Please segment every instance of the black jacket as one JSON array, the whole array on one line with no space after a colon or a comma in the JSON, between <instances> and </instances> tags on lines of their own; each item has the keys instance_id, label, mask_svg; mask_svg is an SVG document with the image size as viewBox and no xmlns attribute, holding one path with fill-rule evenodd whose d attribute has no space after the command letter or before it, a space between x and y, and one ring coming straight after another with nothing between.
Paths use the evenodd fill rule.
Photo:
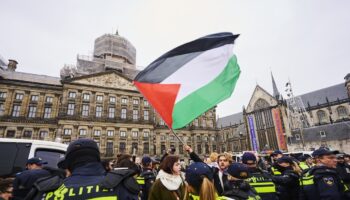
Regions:
<instances>
[{"instance_id":1,"label":"black jacket","mask_svg":"<svg viewBox=\"0 0 350 200\"><path fill-rule=\"evenodd\" d=\"M279 199L288 200L299 200L299 194L300 190L299 181L300 176L291 169L286 169L288 170L282 171L282 175L278 176L272 176L272 180L275 184L276 186L277 194L279 197Z\"/></svg>"},{"instance_id":2,"label":"black jacket","mask_svg":"<svg viewBox=\"0 0 350 200\"><path fill-rule=\"evenodd\" d=\"M338 163L337 166L336 170L338 173L338 174L345 184L350 184L350 165L343 163Z\"/></svg>"},{"instance_id":3,"label":"black jacket","mask_svg":"<svg viewBox=\"0 0 350 200\"><path fill-rule=\"evenodd\" d=\"M315 166L310 169L306 174L304 174L301 180L301 186L300 199L303 200L341 200L350 199L349 191L345 187L337 173L336 169L330 168L323 166Z\"/></svg>"}]
</instances>

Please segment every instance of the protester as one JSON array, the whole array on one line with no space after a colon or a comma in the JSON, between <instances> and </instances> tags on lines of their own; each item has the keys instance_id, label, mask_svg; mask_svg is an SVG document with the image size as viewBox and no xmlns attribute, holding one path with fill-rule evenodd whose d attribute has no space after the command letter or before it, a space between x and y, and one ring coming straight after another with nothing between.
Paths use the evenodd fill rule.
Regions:
<instances>
[{"instance_id":1,"label":"protester","mask_svg":"<svg viewBox=\"0 0 350 200\"><path fill-rule=\"evenodd\" d=\"M140 193L141 200L147 200L149 195L149 192L156 178L156 174L152 168L152 166L153 160L148 156L144 156L141 161L142 167L142 169L139 177L137 177L137 181L141 188L141 195Z\"/></svg>"},{"instance_id":2,"label":"protester","mask_svg":"<svg viewBox=\"0 0 350 200\"><path fill-rule=\"evenodd\" d=\"M300 187L299 184L299 179L302 172L298 165L294 162L292 158L285 156L282 157L276 160L277 165L277 169L281 172L281 176L272 176L272 181L276 184L277 192L279 199L288 200L298 200L299 198Z\"/></svg>"},{"instance_id":3,"label":"protester","mask_svg":"<svg viewBox=\"0 0 350 200\"><path fill-rule=\"evenodd\" d=\"M108 172L109 172L113 170L113 161L109 159L105 159L107 160L102 160L101 162L104 167L107 173Z\"/></svg>"},{"instance_id":4,"label":"protester","mask_svg":"<svg viewBox=\"0 0 350 200\"><path fill-rule=\"evenodd\" d=\"M249 176L249 170L247 166L241 163L234 163L229 166L227 170L228 176L227 175L228 181L228 188L223 192L222 196L226 197L226 199L231 200L229 199L240 200L259 200L261 199L253 187L252 188L246 180Z\"/></svg>"},{"instance_id":5,"label":"protester","mask_svg":"<svg viewBox=\"0 0 350 200\"><path fill-rule=\"evenodd\" d=\"M43 165L48 163L43 161L42 160L42 159L38 157L34 157L27 160L26 166L27 170L24 171L17 174L13 183L13 199L15 200L24 199L28 193L29 193L33 186L33 185L39 178L48 177L51 175L49 171L43 169Z\"/></svg>"},{"instance_id":6,"label":"protester","mask_svg":"<svg viewBox=\"0 0 350 200\"><path fill-rule=\"evenodd\" d=\"M230 162L232 162L232 157L226 153L222 154L219 154L217 158L219 160L217 160L219 168L214 167L212 168L214 175L214 185L219 195L221 195L225 189L227 185L228 180L227 179L227 174L224 173L225 170L227 170L227 166L228 168ZM189 153L191 160L193 160L195 162L203 162L198 156L198 155L194 153L192 148L189 146L185 146L185 150Z\"/></svg>"},{"instance_id":7,"label":"protester","mask_svg":"<svg viewBox=\"0 0 350 200\"><path fill-rule=\"evenodd\" d=\"M320 200L331 199L337 200L350 199L349 189L342 183L341 179L337 173L336 168L337 162L336 157L337 151L332 151L326 148L321 148L314 151L311 155L315 158L316 166L312 167L303 177L301 181L301 187L300 200Z\"/></svg>"},{"instance_id":8,"label":"protester","mask_svg":"<svg viewBox=\"0 0 350 200\"><path fill-rule=\"evenodd\" d=\"M181 176L181 167L179 157L174 155L168 155L163 160L160 165L160 170L153 185L149 194L149 200L183 200L185 193L185 184L183 179Z\"/></svg>"},{"instance_id":9,"label":"protester","mask_svg":"<svg viewBox=\"0 0 350 200\"><path fill-rule=\"evenodd\" d=\"M216 199L217 195L214 185L212 182L213 178L213 173L211 169L208 165L201 162L195 162L187 167L186 172L186 180L188 184L186 188L185 198L183 199L188 200L214 200Z\"/></svg>"},{"instance_id":10,"label":"protester","mask_svg":"<svg viewBox=\"0 0 350 200\"><path fill-rule=\"evenodd\" d=\"M0 178L0 200L10 200L12 197L13 187L12 182L13 184L13 180L12 178L8 178L4 179Z\"/></svg>"},{"instance_id":11,"label":"protester","mask_svg":"<svg viewBox=\"0 0 350 200\"><path fill-rule=\"evenodd\" d=\"M257 192L261 198L263 200L277 200L278 198L276 192L275 185L272 181L272 179L273 178L264 176L264 171L257 166L257 159L256 157L253 153L247 152L243 154L242 159L242 163L247 165L248 169L249 169L250 177L250 178L246 180L249 182L250 186L254 187L254 188Z\"/></svg>"},{"instance_id":12,"label":"protester","mask_svg":"<svg viewBox=\"0 0 350 200\"><path fill-rule=\"evenodd\" d=\"M75 199L90 199L97 198L95 199L112 198L134 200L138 199L139 188L133 176L135 173L133 170L123 169L105 174L106 172L100 161L100 153L96 142L90 139L78 139L70 144L65 155L65 159L61 162L60 166L65 166L71 172L71 176L68 177L63 181L54 177L46 179L42 179L35 184L36 188L39 192L34 199L47 199L45 200L58 199L72 200Z\"/></svg>"},{"instance_id":13,"label":"protester","mask_svg":"<svg viewBox=\"0 0 350 200\"><path fill-rule=\"evenodd\" d=\"M305 161L311 157L308 155L302 155L298 157L299 163L299 167L304 171L306 171L312 167L313 166L309 166L309 164Z\"/></svg>"}]
</instances>

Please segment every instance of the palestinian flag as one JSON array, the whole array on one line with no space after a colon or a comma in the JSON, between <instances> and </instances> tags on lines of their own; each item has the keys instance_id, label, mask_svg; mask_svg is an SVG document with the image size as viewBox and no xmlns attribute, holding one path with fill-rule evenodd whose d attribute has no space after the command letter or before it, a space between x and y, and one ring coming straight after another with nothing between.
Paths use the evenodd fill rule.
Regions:
<instances>
[{"instance_id":1,"label":"palestinian flag","mask_svg":"<svg viewBox=\"0 0 350 200\"><path fill-rule=\"evenodd\" d=\"M182 128L199 116L216 105L220 102L231 96L232 93L240 74L240 70L236 57L233 53L233 44L235 40L239 35L235 35L226 32L209 35L182 45L166 53L153 62L142 71L135 77L134 84L155 109L161 116L169 128L176 129Z\"/></svg>"}]
</instances>

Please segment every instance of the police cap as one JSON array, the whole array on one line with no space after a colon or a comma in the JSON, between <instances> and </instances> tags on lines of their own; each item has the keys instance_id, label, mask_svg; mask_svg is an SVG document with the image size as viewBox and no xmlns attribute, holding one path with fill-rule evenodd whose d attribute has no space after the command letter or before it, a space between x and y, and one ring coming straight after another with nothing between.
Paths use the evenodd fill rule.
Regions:
<instances>
[{"instance_id":1,"label":"police cap","mask_svg":"<svg viewBox=\"0 0 350 200\"><path fill-rule=\"evenodd\" d=\"M335 155L339 153L339 151L331 151L330 149L323 147L322 147L318 149L313 152L312 155L314 157L319 157L325 155Z\"/></svg>"},{"instance_id":2,"label":"police cap","mask_svg":"<svg viewBox=\"0 0 350 200\"><path fill-rule=\"evenodd\" d=\"M232 176L239 179L244 179L249 178L249 169L245 164L239 163L234 163L230 165L227 170L227 173Z\"/></svg>"},{"instance_id":3,"label":"police cap","mask_svg":"<svg viewBox=\"0 0 350 200\"><path fill-rule=\"evenodd\" d=\"M200 162L195 162L193 163L187 167L186 171L185 176L186 181L192 186L194 187L198 190L200 187L202 183L204 177L208 178L211 181L213 178L213 173L211 169L207 164Z\"/></svg>"}]
</instances>

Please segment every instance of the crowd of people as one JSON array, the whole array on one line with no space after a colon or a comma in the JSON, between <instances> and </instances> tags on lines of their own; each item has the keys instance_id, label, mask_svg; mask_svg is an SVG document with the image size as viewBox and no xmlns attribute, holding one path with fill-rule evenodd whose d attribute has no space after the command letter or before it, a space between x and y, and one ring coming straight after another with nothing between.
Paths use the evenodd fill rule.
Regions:
<instances>
[{"instance_id":1,"label":"crowd of people","mask_svg":"<svg viewBox=\"0 0 350 200\"><path fill-rule=\"evenodd\" d=\"M27 170L17 174L14 178L0 178L0 199L27 200L31 199L60 200L81 199L104 200L215 200L339 200L350 199L350 156L346 154L324 148L317 149L311 155L302 155L298 158L284 155L278 149L271 154L271 162L253 153L247 152L242 155L239 162L235 161L230 153L219 154L214 152L209 156L203 159L195 153L190 146L184 146L190 158L190 162L186 165L181 162L179 157L172 150L168 151L158 162L147 155L139 159L127 154L118 155L115 160L101 160L98 145L91 139L78 139L70 144L64 157L58 164L58 169L45 167L45 162L37 157L29 159L26 164Z\"/></svg>"}]
</instances>

